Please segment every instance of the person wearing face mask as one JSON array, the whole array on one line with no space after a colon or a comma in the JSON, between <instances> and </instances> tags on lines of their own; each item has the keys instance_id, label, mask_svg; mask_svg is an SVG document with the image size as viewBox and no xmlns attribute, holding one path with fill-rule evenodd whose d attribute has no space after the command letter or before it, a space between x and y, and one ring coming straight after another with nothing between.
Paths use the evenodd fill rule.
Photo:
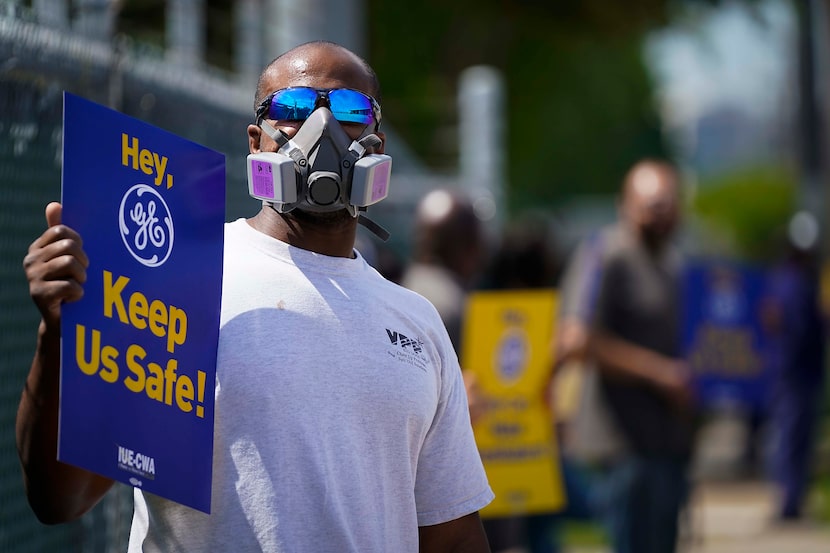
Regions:
<instances>
[{"instance_id":1,"label":"person wearing face mask","mask_svg":"<svg viewBox=\"0 0 830 553\"><path fill-rule=\"evenodd\" d=\"M417 207L413 229L414 243L413 256L403 275L402 285L421 294L434 304L446 326L454 346L460 355L464 311L468 294L474 287L484 269L485 240L482 224L474 210L472 201L461 192L444 189L435 189L426 194Z\"/></svg>"},{"instance_id":2,"label":"person wearing face mask","mask_svg":"<svg viewBox=\"0 0 830 553\"><path fill-rule=\"evenodd\" d=\"M487 552L489 547L477 512L493 499L473 438L461 372L449 338L434 307L421 296L383 279L354 248L358 221L383 234L383 230L362 217L366 207L383 199L388 191L390 160L384 153L378 80L366 61L333 42L313 42L298 46L269 63L259 79L255 99L256 120L249 127L249 192L264 204L253 218L226 223L222 301L216 377L212 502L210 515L136 489L129 552L265 551L270 552ZM56 461L61 304L81 297L88 263L79 234L61 223L61 205L53 203L46 207L48 228L31 246L23 262L32 297L42 315L36 352L21 399L17 419L17 442L29 503L41 521L54 524L83 517L110 489L114 481Z\"/></svg>"},{"instance_id":3,"label":"person wearing face mask","mask_svg":"<svg viewBox=\"0 0 830 553\"><path fill-rule=\"evenodd\" d=\"M582 275L585 300L575 301L582 308L562 313L560 322L576 339L562 342L560 356L582 357L597 371L596 390L616 444L602 455L602 475L592 480L592 503L599 517L605 522L615 553L667 553L676 549L679 515L688 492L687 471L693 444L693 398L690 369L681 356L681 255L671 242L679 217L680 185L678 171L667 162L647 159L634 164L623 181L618 223L597 233L583 249L594 254L576 256L572 263L585 263L586 257L593 260L585 267L576 267L574 272ZM576 441L590 441L592 436L572 436ZM578 432L581 428L575 423L569 431Z\"/></svg>"}]
</instances>

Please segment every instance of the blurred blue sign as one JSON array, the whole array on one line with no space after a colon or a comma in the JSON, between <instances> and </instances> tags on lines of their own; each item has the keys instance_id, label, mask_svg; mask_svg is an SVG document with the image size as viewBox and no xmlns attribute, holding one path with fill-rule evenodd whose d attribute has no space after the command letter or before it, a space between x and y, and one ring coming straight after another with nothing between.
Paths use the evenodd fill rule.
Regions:
<instances>
[{"instance_id":1,"label":"blurred blue sign","mask_svg":"<svg viewBox=\"0 0 830 553\"><path fill-rule=\"evenodd\" d=\"M765 273L757 268L716 261L697 260L687 266L684 285L684 353L695 376L699 398L704 407L726 402L738 403L752 408L761 407L766 403L769 383L769 363L764 351L764 337L761 319L761 306L765 289Z\"/></svg>"}]
</instances>

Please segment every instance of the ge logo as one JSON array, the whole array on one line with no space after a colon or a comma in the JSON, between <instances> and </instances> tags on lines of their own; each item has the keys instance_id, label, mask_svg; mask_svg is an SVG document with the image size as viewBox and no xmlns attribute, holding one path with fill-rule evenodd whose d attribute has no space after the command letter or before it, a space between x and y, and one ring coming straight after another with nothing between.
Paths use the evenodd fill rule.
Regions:
<instances>
[{"instance_id":1,"label":"ge logo","mask_svg":"<svg viewBox=\"0 0 830 553\"><path fill-rule=\"evenodd\" d=\"M523 332L519 331L510 333L503 337L498 345L497 352L496 351L499 374L504 380L512 381L518 378L523 371L528 359L528 346Z\"/></svg>"},{"instance_id":2,"label":"ge logo","mask_svg":"<svg viewBox=\"0 0 830 553\"><path fill-rule=\"evenodd\" d=\"M155 189L145 184L137 184L127 191L121 201L119 213L119 228L122 239L127 249L136 260L147 267L157 267L163 264L169 257L173 247L174 229L170 210L165 202Z\"/></svg>"}]
</instances>

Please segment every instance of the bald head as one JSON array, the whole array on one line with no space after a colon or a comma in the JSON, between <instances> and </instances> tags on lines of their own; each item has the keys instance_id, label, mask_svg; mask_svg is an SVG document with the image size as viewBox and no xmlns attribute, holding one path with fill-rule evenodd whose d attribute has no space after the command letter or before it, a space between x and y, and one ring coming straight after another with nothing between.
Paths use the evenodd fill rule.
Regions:
<instances>
[{"instance_id":1,"label":"bald head","mask_svg":"<svg viewBox=\"0 0 830 553\"><path fill-rule=\"evenodd\" d=\"M637 163L627 174L623 184L621 214L624 223L642 238L648 246L660 246L671 237L679 218L680 186L678 173L673 165L663 161L647 160Z\"/></svg>"},{"instance_id":2,"label":"bald head","mask_svg":"<svg viewBox=\"0 0 830 553\"><path fill-rule=\"evenodd\" d=\"M378 98L379 88L375 73L364 60L349 50L335 43L319 41L300 45L283 54L268 64L260 76L255 97L254 112L269 93L291 87L304 87L326 90L350 88ZM264 208L257 217L257 225L267 233L294 246L328 255L344 257L351 257L358 219L346 208L323 213L308 211L300 208L284 213ZM269 127L289 140L295 137L305 121L292 119L275 121L261 117L247 126L249 153L277 152L281 146L272 136L278 136L262 129ZM366 150L370 153L383 154L385 145L385 134L378 129L380 118L378 113L373 129L368 125L344 122L340 126L350 140L358 140L370 132L378 138ZM325 104L318 102L315 108Z\"/></svg>"},{"instance_id":3,"label":"bald head","mask_svg":"<svg viewBox=\"0 0 830 553\"><path fill-rule=\"evenodd\" d=\"M375 72L364 59L339 44L326 41L315 41L299 45L274 59L262 72L258 81L254 102L254 110L270 92L291 86L309 86L317 88L332 88L343 87L355 89L370 95L380 102L380 86ZM324 80L338 83L331 85L319 84Z\"/></svg>"},{"instance_id":4,"label":"bald head","mask_svg":"<svg viewBox=\"0 0 830 553\"><path fill-rule=\"evenodd\" d=\"M482 255L483 239L481 224L468 198L454 191L439 189L430 192L423 198L416 209L415 230L415 258L420 262L443 266L451 270L463 280L471 279L478 270Z\"/></svg>"}]
</instances>

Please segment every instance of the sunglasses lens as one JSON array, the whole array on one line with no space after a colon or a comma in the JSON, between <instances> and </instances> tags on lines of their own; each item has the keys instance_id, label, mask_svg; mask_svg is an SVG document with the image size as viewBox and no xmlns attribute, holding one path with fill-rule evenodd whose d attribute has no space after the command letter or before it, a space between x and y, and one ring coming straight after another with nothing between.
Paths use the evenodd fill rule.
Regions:
<instances>
[{"instance_id":1,"label":"sunglasses lens","mask_svg":"<svg viewBox=\"0 0 830 553\"><path fill-rule=\"evenodd\" d=\"M276 92L271 100L268 118L277 121L305 121L315 108L317 97L317 92L309 88L288 88Z\"/></svg>"},{"instance_id":2,"label":"sunglasses lens","mask_svg":"<svg viewBox=\"0 0 830 553\"><path fill-rule=\"evenodd\" d=\"M318 91L312 88L300 87L281 89L273 94L269 107L268 118L277 121L305 121L316 108L319 95ZM375 116L371 98L355 90L345 89L333 89L327 93L330 109L335 118L340 122L367 125L374 121Z\"/></svg>"},{"instance_id":3,"label":"sunglasses lens","mask_svg":"<svg viewBox=\"0 0 830 553\"><path fill-rule=\"evenodd\" d=\"M329 92L329 96L330 108L335 118L340 122L367 125L374 121L374 114L371 99L367 96L357 91L346 89L334 89Z\"/></svg>"}]
</instances>

